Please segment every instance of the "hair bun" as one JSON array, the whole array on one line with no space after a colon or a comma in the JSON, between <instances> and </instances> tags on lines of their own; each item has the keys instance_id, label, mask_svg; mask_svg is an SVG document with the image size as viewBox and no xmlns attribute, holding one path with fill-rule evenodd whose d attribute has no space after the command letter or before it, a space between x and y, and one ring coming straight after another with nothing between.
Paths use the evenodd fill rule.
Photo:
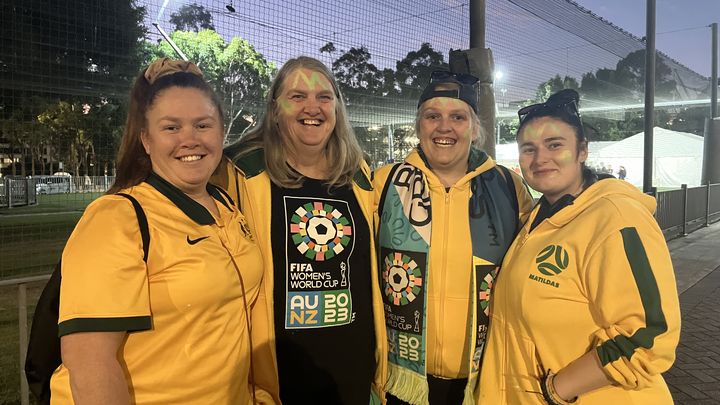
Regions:
<instances>
[{"instance_id":1,"label":"hair bun","mask_svg":"<svg viewBox=\"0 0 720 405\"><path fill-rule=\"evenodd\" d=\"M551 95L544 104L552 105L556 105L565 104L569 103L573 101L579 104L580 97L579 93L573 89L563 89Z\"/></svg>"},{"instance_id":2,"label":"hair bun","mask_svg":"<svg viewBox=\"0 0 720 405\"><path fill-rule=\"evenodd\" d=\"M155 81L161 77L171 74L182 72L193 74L202 78L204 73L192 62L180 60L175 60L167 58L160 58L149 65L144 74L145 79L152 85Z\"/></svg>"}]
</instances>

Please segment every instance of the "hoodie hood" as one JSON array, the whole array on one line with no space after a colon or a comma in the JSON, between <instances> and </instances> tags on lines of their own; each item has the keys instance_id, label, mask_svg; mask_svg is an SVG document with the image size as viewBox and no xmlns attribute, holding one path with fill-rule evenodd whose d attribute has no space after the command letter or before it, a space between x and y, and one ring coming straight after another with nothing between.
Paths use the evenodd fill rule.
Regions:
<instances>
[{"instance_id":1,"label":"hoodie hood","mask_svg":"<svg viewBox=\"0 0 720 405\"><path fill-rule=\"evenodd\" d=\"M473 178L482 173L492 169L496 166L495 162L484 152L471 146L468 161L468 166L466 175L461 178L455 185L459 185L469 181ZM429 164L426 161L419 147L415 149L406 157L405 162L418 168L427 176L432 176L433 178L437 178Z\"/></svg>"},{"instance_id":2,"label":"hoodie hood","mask_svg":"<svg viewBox=\"0 0 720 405\"><path fill-rule=\"evenodd\" d=\"M615 204L622 200L629 201L630 204L638 204L641 208L646 210L653 216L656 209L656 199L643 193L637 188L631 184L625 181L612 178L597 181L586 189L567 207L561 210L547 220L554 225L559 227L565 225L581 213L601 200L607 200L611 203Z\"/></svg>"}]
</instances>

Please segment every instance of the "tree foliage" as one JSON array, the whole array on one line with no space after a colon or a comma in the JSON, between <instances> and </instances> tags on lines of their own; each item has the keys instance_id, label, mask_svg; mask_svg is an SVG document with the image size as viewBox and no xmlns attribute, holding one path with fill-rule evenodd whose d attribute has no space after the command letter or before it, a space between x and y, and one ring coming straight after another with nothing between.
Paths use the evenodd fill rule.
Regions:
<instances>
[{"instance_id":1,"label":"tree foliage","mask_svg":"<svg viewBox=\"0 0 720 405\"><path fill-rule=\"evenodd\" d=\"M171 38L186 55L200 67L209 83L213 86L224 101L226 129L226 136L233 138L240 135L252 122L257 121L258 114L263 110L262 101L275 71L275 65L267 60L246 40L236 37L227 42L216 32L211 30L203 30L198 32L176 31L170 34ZM175 57L172 48L165 42L161 42L152 52L153 57Z\"/></svg>"},{"instance_id":2,"label":"tree foliage","mask_svg":"<svg viewBox=\"0 0 720 405\"><path fill-rule=\"evenodd\" d=\"M387 67L382 69L373 64L371 52L365 46L353 47L346 51L338 50L333 43L329 42L319 49L321 53L340 54L332 63L332 70L347 101L351 113L361 107L367 112L373 109L397 109L400 102L409 108L413 108L423 89L429 81L432 71L449 68L442 54L434 50L430 43L422 43L419 49L408 52L404 58L396 62L395 69ZM374 163L383 163L387 161L387 146L383 145L388 137L388 128L368 127L370 128L356 128L356 135ZM414 127L405 125L391 129L396 157L405 155L414 145Z\"/></svg>"},{"instance_id":3,"label":"tree foliage","mask_svg":"<svg viewBox=\"0 0 720 405\"><path fill-rule=\"evenodd\" d=\"M645 81L645 50L639 50L631 53L617 63L615 69L602 68L583 74L579 85L576 79L566 76L562 78L558 75L540 84L533 99L527 101L522 105L543 102L552 94L567 87L578 90L585 105L589 102L614 102L620 104L628 104L641 103L644 97ZM639 111L627 111L620 116L609 117L597 115L593 116L584 115L583 119L590 141L607 141L620 140L644 130L643 112ZM660 99L674 99L678 98L677 83L673 80L670 68L659 55L656 59L655 74L656 97ZM686 109L683 116L674 118L666 111L660 110L655 112L655 124L679 130L689 130L690 125L697 129L702 127L696 114ZM514 135L517 129L517 120L501 124L501 134L505 133L504 138L510 139L509 134Z\"/></svg>"},{"instance_id":4,"label":"tree foliage","mask_svg":"<svg viewBox=\"0 0 720 405\"><path fill-rule=\"evenodd\" d=\"M195 3L183 6L176 12L171 14L170 21L175 27L175 31L189 31L198 32L202 30L215 30L212 14L204 7Z\"/></svg>"},{"instance_id":5,"label":"tree foliage","mask_svg":"<svg viewBox=\"0 0 720 405\"><path fill-rule=\"evenodd\" d=\"M579 90L580 86L575 78L568 76L561 78L560 75L556 75L556 76L543 83L538 86L535 97L532 101L534 103L544 102L552 94L564 89L570 89Z\"/></svg>"},{"instance_id":6,"label":"tree foliage","mask_svg":"<svg viewBox=\"0 0 720 405\"><path fill-rule=\"evenodd\" d=\"M645 50L639 50L629 54L618 62L615 69L600 68L595 73L589 72L583 75L580 88L583 95L589 98L601 100L611 100L619 102L642 102L645 88ZM659 55L656 59L655 72L655 92L657 98L674 99L678 98L677 84L672 77L672 71Z\"/></svg>"},{"instance_id":7,"label":"tree foliage","mask_svg":"<svg viewBox=\"0 0 720 405\"><path fill-rule=\"evenodd\" d=\"M411 51L401 60L397 62L395 75L402 95L413 100L419 98L423 88L429 83L431 73L435 70L448 70L449 66L445 61L443 55L432 48L431 44L427 43L422 43L419 49L415 51Z\"/></svg>"},{"instance_id":8,"label":"tree foliage","mask_svg":"<svg viewBox=\"0 0 720 405\"><path fill-rule=\"evenodd\" d=\"M86 170L90 161L101 154L112 160L116 151L114 143L93 140L119 131L125 115L117 106L125 104L128 90L143 61L142 52L146 29L143 23L146 11L133 0L101 0L89 2L80 0L58 0L50 2L39 0L9 0L2 2L2 15L11 16L0 24L0 126L0 138L11 138L23 154L22 159L30 158L31 174L37 174L35 164L40 163L40 173L53 173L55 162L60 161L74 167L69 170ZM105 120L89 120L95 111L77 122L76 110L82 106L99 104L102 99ZM113 131L103 124L107 121L113 122ZM38 120L42 115L46 122ZM25 163L20 162L24 172Z\"/></svg>"},{"instance_id":9,"label":"tree foliage","mask_svg":"<svg viewBox=\"0 0 720 405\"><path fill-rule=\"evenodd\" d=\"M352 47L332 63L332 70L343 94L350 104L357 104L361 99L365 100L369 96L373 96L382 95L384 79L383 75L379 69L370 61L371 55L366 47L362 46L358 48Z\"/></svg>"}]
</instances>

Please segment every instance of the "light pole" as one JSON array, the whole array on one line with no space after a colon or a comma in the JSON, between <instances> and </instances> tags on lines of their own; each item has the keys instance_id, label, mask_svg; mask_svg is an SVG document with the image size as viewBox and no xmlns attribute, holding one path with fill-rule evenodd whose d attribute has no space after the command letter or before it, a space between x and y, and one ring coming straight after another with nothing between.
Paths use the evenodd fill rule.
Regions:
<instances>
[{"instance_id":1,"label":"light pole","mask_svg":"<svg viewBox=\"0 0 720 405\"><path fill-rule=\"evenodd\" d=\"M500 129L499 108L498 95L496 90L500 84L504 74L501 70L497 70L494 74L494 78L493 89L494 89L496 113L495 115L496 125L496 145L500 144ZM500 90L503 96L504 96L506 89L502 88Z\"/></svg>"}]
</instances>

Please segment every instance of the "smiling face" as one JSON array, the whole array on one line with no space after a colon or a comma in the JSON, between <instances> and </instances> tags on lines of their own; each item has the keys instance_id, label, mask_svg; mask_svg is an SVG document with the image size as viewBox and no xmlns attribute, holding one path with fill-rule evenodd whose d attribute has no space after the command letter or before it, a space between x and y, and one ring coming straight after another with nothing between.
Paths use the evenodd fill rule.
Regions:
<instances>
[{"instance_id":1,"label":"smiling face","mask_svg":"<svg viewBox=\"0 0 720 405\"><path fill-rule=\"evenodd\" d=\"M146 114L146 124L141 134L143 146L151 161L154 172L187 194L203 193L211 175L218 165L222 155L223 129L218 110L211 99L202 91L195 88L171 87L159 92Z\"/></svg>"},{"instance_id":2,"label":"smiling face","mask_svg":"<svg viewBox=\"0 0 720 405\"><path fill-rule=\"evenodd\" d=\"M298 68L290 73L285 80L276 98L276 110L278 126L281 134L288 143L294 154L316 153L324 149L335 127L336 121L336 110L337 100L331 83L322 73L305 68Z\"/></svg>"},{"instance_id":3,"label":"smiling face","mask_svg":"<svg viewBox=\"0 0 720 405\"><path fill-rule=\"evenodd\" d=\"M418 125L418 136L420 145L432 169L446 172L465 173L467 169L467 164L471 143L473 139L473 129L470 106L461 100L445 97L436 97L428 100L420 106Z\"/></svg>"},{"instance_id":4,"label":"smiling face","mask_svg":"<svg viewBox=\"0 0 720 405\"><path fill-rule=\"evenodd\" d=\"M566 194L576 195L581 190L583 182L581 166L587 158L587 146L584 142L578 149L578 142L574 128L562 121L551 117L541 117L532 120L523 126L518 137L519 161L524 178L532 188L542 193L549 202L553 203Z\"/></svg>"}]
</instances>

